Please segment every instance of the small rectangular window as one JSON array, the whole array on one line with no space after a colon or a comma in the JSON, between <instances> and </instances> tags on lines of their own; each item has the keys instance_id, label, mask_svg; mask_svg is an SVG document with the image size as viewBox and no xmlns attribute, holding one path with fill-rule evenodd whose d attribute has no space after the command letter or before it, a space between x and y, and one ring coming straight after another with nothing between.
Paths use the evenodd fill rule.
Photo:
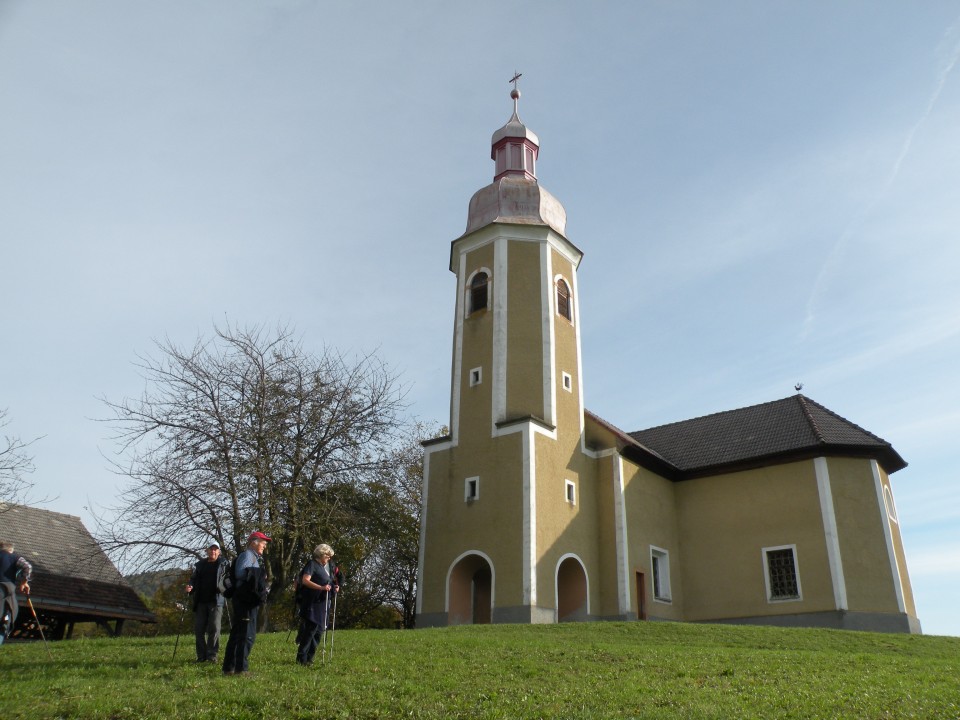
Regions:
<instances>
[{"instance_id":1,"label":"small rectangular window","mask_svg":"<svg viewBox=\"0 0 960 720\"><path fill-rule=\"evenodd\" d=\"M662 549L651 546L651 573L653 584L653 599L662 602L672 602L670 583L669 555L667 551Z\"/></svg>"},{"instance_id":2,"label":"small rectangular window","mask_svg":"<svg viewBox=\"0 0 960 720\"><path fill-rule=\"evenodd\" d=\"M482 382L482 368L478 368L470 369L469 378L469 385L472 387L478 385Z\"/></svg>"},{"instance_id":3,"label":"small rectangular window","mask_svg":"<svg viewBox=\"0 0 960 720\"><path fill-rule=\"evenodd\" d=\"M572 505L576 505L576 487L574 482L566 479L565 484L565 491L566 501Z\"/></svg>"},{"instance_id":4,"label":"small rectangular window","mask_svg":"<svg viewBox=\"0 0 960 720\"><path fill-rule=\"evenodd\" d=\"M479 497L479 477L473 477L465 479L465 502L471 502L477 500Z\"/></svg>"},{"instance_id":5,"label":"small rectangular window","mask_svg":"<svg viewBox=\"0 0 960 720\"><path fill-rule=\"evenodd\" d=\"M800 584L796 556L796 546L789 546L763 548L765 581L766 581L768 601L801 600Z\"/></svg>"},{"instance_id":6,"label":"small rectangular window","mask_svg":"<svg viewBox=\"0 0 960 720\"><path fill-rule=\"evenodd\" d=\"M562 380L563 388L569 392L572 391L572 378L569 373L563 372L562 375Z\"/></svg>"}]
</instances>

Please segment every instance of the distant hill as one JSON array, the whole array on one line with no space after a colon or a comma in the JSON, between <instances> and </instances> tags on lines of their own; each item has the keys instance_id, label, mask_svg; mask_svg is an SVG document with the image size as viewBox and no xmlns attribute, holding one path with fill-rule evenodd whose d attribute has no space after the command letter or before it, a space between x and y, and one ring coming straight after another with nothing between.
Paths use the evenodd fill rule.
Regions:
<instances>
[{"instance_id":1,"label":"distant hill","mask_svg":"<svg viewBox=\"0 0 960 720\"><path fill-rule=\"evenodd\" d=\"M125 578L138 594L149 599L153 598L156 592L162 587L166 587L183 578L184 574L189 573L188 569L168 569L158 571L148 572L125 576Z\"/></svg>"}]
</instances>

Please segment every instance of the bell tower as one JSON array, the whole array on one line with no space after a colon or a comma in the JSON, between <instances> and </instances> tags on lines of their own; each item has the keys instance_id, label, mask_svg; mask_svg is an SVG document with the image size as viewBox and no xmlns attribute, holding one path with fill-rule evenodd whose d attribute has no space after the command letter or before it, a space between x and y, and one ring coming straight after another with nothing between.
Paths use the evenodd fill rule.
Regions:
<instances>
[{"instance_id":1,"label":"bell tower","mask_svg":"<svg viewBox=\"0 0 960 720\"><path fill-rule=\"evenodd\" d=\"M451 244L450 269L457 277L457 310L454 331L454 366L451 390L451 431L456 439L461 424L485 420L490 433L496 434L496 424L520 418L532 418L552 426L556 425L558 373L567 372L570 391L580 363L576 312L576 270L582 255L565 237L566 215L562 204L539 184L535 171L540 139L521 122L518 115L519 89L511 92L515 110L506 124L492 135L491 157L495 162L494 182L475 193L470 202L466 232ZM567 357L558 364L558 353ZM471 390L483 384L483 391Z\"/></svg>"},{"instance_id":2,"label":"bell tower","mask_svg":"<svg viewBox=\"0 0 960 720\"><path fill-rule=\"evenodd\" d=\"M420 626L481 622L551 622L556 619L552 566L545 572L540 566L543 555L567 526L562 507L552 507L570 496L571 458L581 446L583 423L577 272L582 254L566 237L566 213L560 202L539 184L535 170L540 147L538 136L519 119L518 74L512 81L513 115L491 138L491 157L495 164L493 182L475 193L470 201L465 233L452 242L449 268L456 278L449 436L426 444L418 613ZM537 592L545 584L550 593Z\"/></svg>"}]
</instances>

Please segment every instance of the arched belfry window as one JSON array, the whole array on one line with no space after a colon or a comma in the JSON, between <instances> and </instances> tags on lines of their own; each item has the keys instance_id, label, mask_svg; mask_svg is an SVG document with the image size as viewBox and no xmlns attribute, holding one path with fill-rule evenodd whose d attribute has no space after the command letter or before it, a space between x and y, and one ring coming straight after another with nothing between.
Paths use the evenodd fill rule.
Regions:
<instances>
[{"instance_id":1,"label":"arched belfry window","mask_svg":"<svg viewBox=\"0 0 960 720\"><path fill-rule=\"evenodd\" d=\"M482 271L475 274L470 282L468 295L469 301L468 314L487 308L488 304L489 275Z\"/></svg>"},{"instance_id":2,"label":"arched belfry window","mask_svg":"<svg viewBox=\"0 0 960 720\"><path fill-rule=\"evenodd\" d=\"M572 320L572 300L569 285L562 278L557 280L556 285L556 291L557 313L568 320Z\"/></svg>"}]
</instances>

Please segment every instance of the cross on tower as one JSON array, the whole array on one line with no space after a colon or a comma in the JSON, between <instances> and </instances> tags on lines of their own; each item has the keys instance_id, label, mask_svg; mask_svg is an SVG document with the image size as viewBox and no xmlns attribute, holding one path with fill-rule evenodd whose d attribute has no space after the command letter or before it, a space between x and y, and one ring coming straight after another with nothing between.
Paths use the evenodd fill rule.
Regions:
<instances>
[{"instance_id":1,"label":"cross on tower","mask_svg":"<svg viewBox=\"0 0 960 720\"><path fill-rule=\"evenodd\" d=\"M517 90L517 83L520 77L522 77L522 73L515 72L514 76L513 76L509 82L513 83L514 87L514 90Z\"/></svg>"}]
</instances>

